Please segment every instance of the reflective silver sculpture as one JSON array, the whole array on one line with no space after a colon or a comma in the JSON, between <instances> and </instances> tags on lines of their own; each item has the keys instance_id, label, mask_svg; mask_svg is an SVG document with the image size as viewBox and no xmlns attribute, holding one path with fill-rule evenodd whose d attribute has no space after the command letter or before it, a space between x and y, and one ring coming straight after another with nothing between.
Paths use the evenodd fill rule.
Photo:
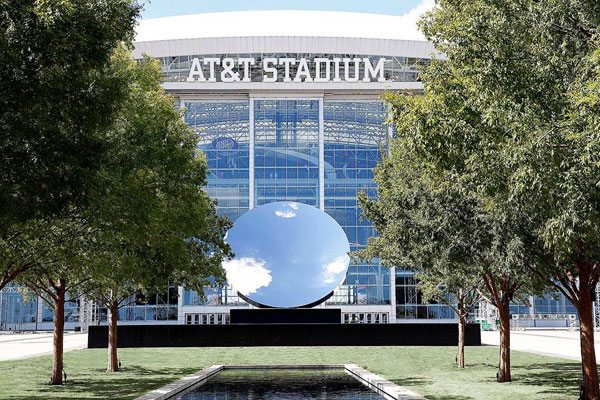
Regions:
<instances>
[{"instance_id":1,"label":"reflective silver sculpture","mask_svg":"<svg viewBox=\"0 0 600 400\"><path fill-rule=\"evenodd\" d=\"M247 212L236 220L226 239L235 254L235 258L223 263L228 282L248 301L259 306L289 308L311 306L323 301L344 280L350 260L348 254L350 250L348 240L342 228L331 216L316 208L305 204L293 202L276 202L260 206Z\"/></svg>"}]
</instances>

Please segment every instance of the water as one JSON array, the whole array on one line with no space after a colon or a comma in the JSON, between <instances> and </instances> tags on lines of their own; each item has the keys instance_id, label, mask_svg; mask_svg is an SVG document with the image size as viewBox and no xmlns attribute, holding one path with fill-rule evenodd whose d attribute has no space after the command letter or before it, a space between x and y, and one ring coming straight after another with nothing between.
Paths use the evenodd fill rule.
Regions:
<instances>
[{"instance_id":1,"label":"water","mask_svg":"<svg viewBox=\"0 0 600 400\"><path fill-rule=\"evenodd\" d=\"M180 400L292 400L307 399L330 400L380 400L384 398L370 390L355 379L341 370L296 370L292 369L278 370L226 370L221 372L204 384L176 398Z\"/></svg>"}]
</instances>

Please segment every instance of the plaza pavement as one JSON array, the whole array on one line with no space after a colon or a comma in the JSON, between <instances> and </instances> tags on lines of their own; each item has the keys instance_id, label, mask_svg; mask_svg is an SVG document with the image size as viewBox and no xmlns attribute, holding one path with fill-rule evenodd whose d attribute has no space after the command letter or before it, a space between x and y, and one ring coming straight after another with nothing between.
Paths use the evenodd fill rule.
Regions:
<instances>
[{"instance_id":1,"label":"plaza pavement","mask_svg":"<svg viewBox=\"0 0 600 400\"><path fill-rule=\"evenodd\" d=\"M29 333L10 333L0 332L0 361L24 359L43 355L52 354L53 345L52 340L53 336L51 332ZM82 349L87 347L87 334L83 333L65 332L64 349L67 351L78 349Z\"/></svg>"},{"instance_id":2,"label":"plaza pavement","mask_svg":"<svg viewBox=\"0 0 600 400\"><path fill-rule=\"evenodd\" d=\"M511 333L511 349L521 351L576 360L581 360L579 337L579 331L575 330L568 331L564 330L513 330ZM484 331L482 334L482 344L489 345L498 346L499 342L499 331ZM600 360L600 332L596 332L595 336L596 352L597 359Z\"/></svg>"}]
</instances>

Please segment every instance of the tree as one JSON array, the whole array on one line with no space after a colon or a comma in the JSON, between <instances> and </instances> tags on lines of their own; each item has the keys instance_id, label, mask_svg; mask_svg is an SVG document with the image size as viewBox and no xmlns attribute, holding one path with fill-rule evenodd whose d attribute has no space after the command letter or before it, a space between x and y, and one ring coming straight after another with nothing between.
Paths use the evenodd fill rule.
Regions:
<instances>
[{"instance_id":1,"label":"tree","mask_svg":"<svg viewBox=\"0 0 600 400\"><path fill-rule=\"evenodd\" d=\"M136 18L140 8L134 0L8 0L0 3L0 114L0 238L0 289L33 266L36 258L44 258L44 254L36 254L38 243L46 235L39 231L51 225L48 220L76 205L85 203L90 183L107 149L106 129L112 122L113 114L124 94L124 83L121 76L109 74L107 69L115 49L120 42L131 42Z\"/></svg>"},{"instance_id":2,"label":"tree","mask_svg":"<svg viewBox=\"0 0 600 400\"><path fill-rule=\"evenodd\" d=\"M366 250L357 253L363 258L380 257L385 264L415 269L418 277L424 279L421 286L428 295L441 299L452 293L457 301L455 309L459 318L459 365L464 367L464 329L469 307L478 297L475 292L485 296L499 311L501 331L499 381L510 381L510 302L518 291L539 291L544 286L526 274L521 273L537 254L530 250L535 244L524 225L527 218L523 215L497 214L486 208L477 197L468 192L456 174L436 169L418 154L408 151L415 136L407 135L394 139L388 156L377 166L375 179L378 185L378 199L368 200L363 192L359 198L364 215L374 223L379 235L370 239ZM391 96L391 100L403 101L405 111L427 99L418 97L408 99ZM398 127L414 129L413 120L397 117L396 122ZM446 295L439 289L442 284L446 287Z\"/></svg>"},{"instance_id":3,"label":"tree","mask_svg":"<svg viewBox=\"0 0 600 400\"><path fill-rule=\"evenodd\" d=\"M379 194L377 199L369 199L365 192L359 193L359 203L363 211L363 216L374 222L379 236L370 239L367 249L356 253L363 258L383 257L384 263L415 270L418 286L426 300L434 300L449 305L458 317L458 348L457 363L461 369L465 367L464 351L466 324L470 311L479 300L478 290L482 280L476 267L476 252L481 238L474 205L465 199L449 180L441 181L413 155L402 153L401 148L393 146L389 156L384 157L377 167L375 180L378 184Z\"/></svg>"},{"instance_id":4,"label":"tree","mask_svg":"<svg viewBox=\"0 0 600 400\"><path fill-rule=\"evenodd\" d=\"M39 240L43 246L53 250L45 253L43 258L38 253L32 267L18 278L18 282L25 285L48 304L54 313L53 350L53 365L50 382L53 386L63 384L64 363L63 363L65 308L66 301L77 299L81 285L89 280L90 272L89 265L81 261L90 246L89 238L90 230L87 221L80 215L71 214L67 217L57 218L52 219L51 223L45 225L44 238Z\"/></svg>"},{"instance_id":5,"label":"tree","mask_svg":"<svg viewBox=\"0 0 600 400\"><path fill-rule=\"evenodd\" d=\"M418 281L418 286L423 294L423 298L429 301L433 300L448 305L456 314L458 318L458 352L456 361L459 368L465 368L465 355L466 323L472 311L481 299L478 290L481 286L481 282L480 277L476 275L464 275L464 270L453 268L453 264L449 264L445 267L438 265L434 269L417 272L416 277Z\"/></svg>"},{"instance_id":6,"label":"tree","mask_svg":"<svg viewBox=\"0 0 600 400\"><path fill-rule=\"evenodd\" d=\"M199 137L184 122L175 107L173 98L162 90L160 66L156 60L146 59L139 63L132 60L124 61L122 66L131 77L130 90L127 100L117 114L112 130L113 148L110 157L100 171L99 184L95 186L93 200L89 211L92 225L96 227L98 243L87 257L91 266L88 296L109 309L109 331L108 372L118 371L117 340L118 311L122 306L130 304L131 296L137 293L155 293L163 290L170 284L202 289L212 279L225 280L221 262L232 254L224 240L225 234L230 225L228 219L217 216L215 204L202 188L206 185L207 164L203 154L196 154Z\"/></svg>"},{"instance_id":7,"label":"tree","mask_svg":"<svg viewBox=\"0 0 600 400\"><path fill-rule=\"evenodd\" d=\"M161 77L158 61L148 59L140 63L131 60L129 50L122 48L115 53L110 66L111 73L123 77L127 95L107 134L110 150L105 155L91 185L87 203L70 209L50 219L38 247L52 249L41 257L38 251L34 265L20 280L49 303L55 312L54 345L54 360L51 384L63 384L63 345L64 307L68 295L72 299L83 294L98 301L109 309L109 356L108 371L118 371L117 344L117 318L119 309L131 295L141 290L148 292L165 288L169 283L200 287L207 283L209 275L222 280L221 260L230 255L230 249L223 239L230 222L216 214L216 205L203 190L206 180L207 166L204 157L196 154L198 137L183 121L172 100L160 86Z\"/></svg>"},{"instance_id":8,"label":"tree","mask_svg":"<svg viewBox=\"0 0 600 400\"><path fill-rule=\"evenodd\" d=\"M596 299L595 292L600 276L600 176L600 136L598 130L600 119L600 97L598 89L600 82L600 51L596 50L582 60L581 74L577 78L567 96L568 100L567 113L554 132L538 138L536 142L521 149L520 172L529 171L526 176L520 173L512 190L518 201L526 205L529 211L543 216L544 220L539 229L539 234L554 257L556 263L546 268L535 268L533 272L548 279L576 308L579 316L583 379L582 398L599 399L597 363L595 352L593 304Z\"/></svg>"},{"instance_id":9,"label":"tree","mask_svg":"<svg viewBox=\"0 0 600 400\"><path fill-rule=\"evenodd\" d=\"M401 137L413 136L410 148L438 169L458 173L471 194L496 215L527 215L530 239L544 245L534 247L541 262L527 263L521 272L544 278L567 296L578 309L582 349L583 399L600 398L593 339L592 294L598 281L599 227L598 178L599 174L597 85L598 81L598 27L600 23L600 2L589 0L524 0L504 2L441 0L420 24L425 34L445 56L445 60L434 61L422 77L425 89L423 99L417 103L396 101L396 121L412 121L397 128Z\"/></svg>"}]
</instances>

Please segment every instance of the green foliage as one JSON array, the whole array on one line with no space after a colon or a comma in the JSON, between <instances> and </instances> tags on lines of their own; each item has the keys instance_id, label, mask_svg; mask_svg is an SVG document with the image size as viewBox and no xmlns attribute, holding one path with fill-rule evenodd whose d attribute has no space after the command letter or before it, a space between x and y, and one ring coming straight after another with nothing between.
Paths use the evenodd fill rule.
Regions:
<instances>
[{"instance_id":1,"label":"green foliage","mask_svg":"<svg viewBox=\"0 0 600 400\"><path fill-rule=\"evenodd\" d=\"M202 189L206 182L207 165L203 154L196 154L198 136L183 121L181 115L175 108L173 98L162 90L160 68L157 61L148 58L138 63L129 59L129 54L121 52L115 61L115 67L121 73L130 75L130 86L127 100L118 112L111 130L111 151L99 174L99 179L93 190L93 201L89 209L84 210L95 229L93 249L85 256L92 269L91 291L97 299L105 303L126 298L138 290L150 291L157 290L163 291L169 283L182 284L199 289L208 283L209 276L221 282L224 278L221 261L230 255L229 247L224 241L225 232L230 226L230 222L216 214L216 205Z\"/></svg>"},{"instance_id":2,"label":"green foliage","mask_svg":"<svg viewBox=\"0 0 600 400\"><path fill-rule=\"evenodd\" d=\"M17 0L0 0L0 119L0 234L0 288L32 267L52 258L54 232L66 229L72 222L56 222L77 214L76 208L89 202L90 189L110 145L107 129L126 94L127 77L109 72L109 65L116 48L131 42L135 20L140 8L134 0Z\"/></svg>"},{"instance_id":3,"label":"green foliage","mask_svg":"<svg viewBox=\"0 0 600 400\"><path fill-rule=\"evenodd\" d=\"M445 57L433 62L421 76L424 86L423 95L389 95L388 100L392 106L398 133L395 145L400 153L414 155L434 175L445 181L449 175L476 205L478 217L485 225L481 251L484 283L491 300L499 309L504 333L508 331L508 302L518 288L540 289L539 279L556 286L578 309L580 319L585 399L598 398L598 382L593 338L592 295L600 278L600 150L598 136L599 39L600 2L588 0L518 0L514 1L440 0L420 23L424 33ZM499 378L510 381L510 370L503 374L502 361ZM500 349L505 366L509 360L507 349Z\"/></svg>"},{"instance_id":4,"label":"green foliage","mask_svg":"<svg viewBox=\"0 0 600 400\"><path fill-rule=\"evenodd\" d=\"M594 1L523 1L501 2L443 0L420 22L425 34L445 56L433 62L422 75L424 90L423 95L391 94L386 97L392 106L397 127L396 152L413 155L427 165L431 173L440 177L452 176L466 195L473 198L493 229L484 229L495 236L496 260L522 260L513 264L516 269L497 272L514 276L531 272L538 277L571 276L569 283L578 275L572 264L583 258L591 266L598 265L600 245L600 184L600 157L598 135L598 53L597 28L600 24L600 5ZM594 267L591 284L597 283L598 267Z\"/></svg>"},{"instance_id":5,"label":"green foliage","mask_svg":"<svg viewBox=\"0 0 600 400\"><path fill-rule=\"evenodd\" d=\"M496 2L443 0L421 23L425 33L448 58L443 62L436 62L424 76L425 98L419 103L428 110L411 118L423 128L426 120L429 124L428 129L420 129L415 151L426 152L429 160L442 169L457 168L466 177L472 190L485 202L498 209L518 208L535 219L533 230L559 264L571 264L583 256L593 264L599 259L600 239L597 233L600 229L598 119L598 27L600 23L600 4L595 1L577 1L561 0ZM405 130L401 134L412 135L415 131Z\"/></svg>"},{"instance_id":6,"label":"green foliage","mask_svg":"<svg viewBox=\"0 0 600 400\"><path fill-rule=\"evenodd\" d=\"M124 94L125 83L121 77L107 73L106 69L117 45L130 42L139 7L134 0L4 0L0 2L0 111L0 230L3 237L9 236L17 229L11 225L63 211L74 203L84 202L89 188L89 181L96 172L107 147L106 127L112 122L112 115Z\"/></svg>"},{"instance_id":7,"label":"green foliage","mask_svg":"<svg viewBox=\"0 0 600 400\"><path fill-rule=\"evenodd\" d=\"M108 72L128 84L124 89L127 94L106 133L108 148L89 187L88 201L50 218L32 220L27 225L28 231L18 236L20 240L3 247L5 254L22 263L31 262L30 270L17 279L52 303L60 286L74 296L84 294L105 305L118 301L122 306L127 298L138 291L164 291L169 284L184 284L197 290L212 282L222 282L225 277L220 263L232 253L223 239L231 222L216 214L216 204L203 189L206 183L207 164L203 154L197 152L198 137L184 122L171 97L161 87L160 67L156 60L133 61L127 49L119 49L113 57Z\"/></svg>"}]
</instances>

